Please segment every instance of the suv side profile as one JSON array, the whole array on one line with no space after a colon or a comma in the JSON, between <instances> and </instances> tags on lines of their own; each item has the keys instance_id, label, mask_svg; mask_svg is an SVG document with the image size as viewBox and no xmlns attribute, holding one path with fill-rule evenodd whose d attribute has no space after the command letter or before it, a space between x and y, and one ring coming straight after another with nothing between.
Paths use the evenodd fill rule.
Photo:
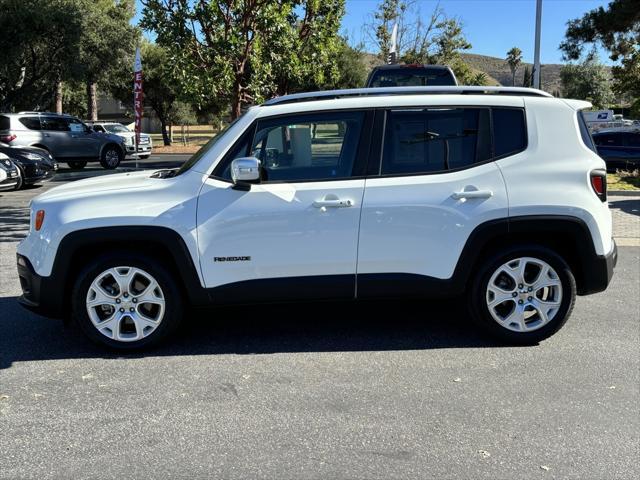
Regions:
<instances>
[{"instance_id":1,"label":"suv side profile","mask_svg":"<svg viewBox=\"0 0 640 480\"><path fill-rule=\"evenodd\" d=\"M25 307L51 317L73 317L90 339L113 348L134 349L168 338L181 322L183 306L300 300L465 296L472 319L487 331L509 343L526 344L538 342L556 333L570 316L576 297L607 289L618 256L606 196L605 164L596 152L580 111L591 106L588 102L559 99L533 89L490 87L383 88L287 95L252 108L195 154L180 169L129 173L83 180L49 190L32 201L30 234L18 245L17 266L23 292L20 301Z\"/></svg>"},{"instance_id":2,"label":"suv side profile","mask_svg":"<svg viewBox=\"0 0 640 480\"><path fill-rule=\"evenodd\" d=\"M0 115L0 141L11 146L28 146L41 148L49 152L57 161L66 163L72 168L84 168L88 161L99 161L102 167L106 169L115 169L125 157L124 139L115 135L98 134L74 116L43 112L21 112L16 114L8 113Z\"/></svg>"},{"instance_id":3,"label":"suv side profile","mask_svg":"<svg viewBox=\"0 0 640 480\"><path fill-rule=\"evenodd\" d=\"M136 156L141 159L147 159L151 155L152 147L152 139L150 135L145 133L140 133L140 141L136 152L135 137L135 133L128 129L125 125L115 122L100 121L96 122L86 122L95 132L102 133L107 133L119 136L125 140L124 144L126 151L126 155Z\"/></svg>"}]
</instances>

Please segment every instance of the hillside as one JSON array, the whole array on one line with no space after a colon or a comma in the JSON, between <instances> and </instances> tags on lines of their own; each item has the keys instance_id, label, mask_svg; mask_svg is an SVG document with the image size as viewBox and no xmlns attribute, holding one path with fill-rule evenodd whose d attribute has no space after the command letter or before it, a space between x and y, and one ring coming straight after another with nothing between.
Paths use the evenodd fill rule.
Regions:
<instances>
[{"instance_id":1,"label":"hillside","mask_svg":"<svg viewBox=\"0 0 640 480\"><path fill-rule=\"evenodd\" d=\"M508 86L512 86L512 75L508 64L504 59L477 54L463 53L462 56L465 62L474 69L484 72L498 81L501 85ZM560 74L561 64L542 64L541 69L542 89L551 93L561 90ZM523 62L516 73L516 86L522 85L525 66L529 66L531 72L533 64Z\"/></svg>"},{"instance_id":2,"label":"hillside","mask_svg":"<svg viewBox=\"0 0 640 480\"><path fill-rule=\"evenodd\" d=\"M475 71L484 72L487 76L487 83L490 85L496 85L511 86L512 82L511 72L508 65L505 60L500 58L476 54L464 53L462 55L465 62ZM561 90L560 85L560 74L561 64L542 64L542 85L543 89L551 93ZM373 54L365 53L365 63L369 70L380 63L379 59ZM527 64L532 71L533 64L523 63L519 68L516 75L516 86L521 86L523 81L524 69Z\"/></svg>"}]
</instances>

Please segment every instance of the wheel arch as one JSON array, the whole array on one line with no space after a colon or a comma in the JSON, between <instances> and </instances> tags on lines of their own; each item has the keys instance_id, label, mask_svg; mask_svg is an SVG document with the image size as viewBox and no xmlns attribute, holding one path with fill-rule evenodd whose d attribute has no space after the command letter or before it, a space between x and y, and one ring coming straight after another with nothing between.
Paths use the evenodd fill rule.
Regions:
<instances>
[{"instance_id":1,"label":"wheel arch","mask_svg":"<svg viewBox=\"0 0 640 480\"><path fill-rule=\"evenodd\" d=\"M142 255L156 259L161 262L177 280L178 287L189 302L195 305L203 305L208 303L208 296L200 281L200 277L188 248L179 233L167 227L149 226L119 226L117 227L103 227L76 231L68 234L61 241L58 247L52 270L52 284L59 284L58 296L61 300L60 310L67 314L69 307L70 293L77 276L86 264L86 258L94 258L101 253L115 251Z\"/></svg>"},{"instance_id":2,"label":"wheel arch","mask_svg":"<svg viewBox=\"0 0 640 480\"><path fill-rule=\"evenodd\" d=\"M579 295L594 293L602 289L592 283L590 273L598 258L590 232L584 221L576 217L551 215L514 217L491 221L480 225L471 234L461 254L452 279L455 290L460 293L466 289L482 261L489 256L505 248L520 244L533 244L547 247L554 251L566 261L575 277Z\"/></svg>"},{"instance_id":3,"label":"wheel arch","mask_svg":"<svg viewBox=\"0 0 640 480\"><path fill-rule=\"evenodd\" d=\"M122 145L112 141L110 141L104 144L103 144L100 150L98 158L101 159L106 148L113 146L115 146L118 148L122 155L122 159L123 161L126 156L126 151L124 147Z\"/></svg>"}]
</instances>

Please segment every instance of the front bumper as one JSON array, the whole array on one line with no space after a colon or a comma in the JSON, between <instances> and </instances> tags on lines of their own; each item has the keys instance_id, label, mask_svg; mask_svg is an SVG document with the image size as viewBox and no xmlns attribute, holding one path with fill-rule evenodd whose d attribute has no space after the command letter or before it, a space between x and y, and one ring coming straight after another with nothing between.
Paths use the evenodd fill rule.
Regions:
<instances>
[{"instance_id":1,"label":"front bumper","mask_svg":"<svg viewBox=\"0 0 640 480\"><path fill-rule=\"evenodd\" d=\"M618 258L618 252L615 240L612 239L613 246L610 253L602 256L598 256L589 262L585 262L584 267L582 287L578 293L581 295L586 295L604 291L608 286L613 276L614 270L616 266Z\"/></svg>"},{"instance_id":2,"label":"front bumper","mask_svg":"<svg viewBox=\"0 0 640 480\"><path fill-rule=\"evenodd\" d=\"M61 318L65 316L64 305L63 282L57 281L52 277L42 277L36 273L30 261L24 256L17 254L17 266L18 274L23 294L19 297L18 301L23 307L40 315L55 318Z\"/></svg>"}]
</instances>

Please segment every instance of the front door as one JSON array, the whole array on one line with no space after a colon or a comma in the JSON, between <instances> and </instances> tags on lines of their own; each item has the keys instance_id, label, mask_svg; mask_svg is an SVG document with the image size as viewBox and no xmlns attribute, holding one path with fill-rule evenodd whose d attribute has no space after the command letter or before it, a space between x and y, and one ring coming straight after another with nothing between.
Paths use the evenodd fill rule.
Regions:
<instances>
[{"instance_id":1,"label":"front door","mask_svg":"<svg viewBox=\"0 0 640 480\"><path fill-rule=\"evenodd\" d=\"M259 120L220 163L202 189L198 203L198 241L202 274L214 301L266 301L307 298L353 298L355 293L355 278L359 221L364 187L362 163L366 158L361 137L367 135L367 129L362 127L369 114L359 111L290 116ZM261 161L263 173L261 182L247 191L234 189L230 179L230 164L233 159L248 155L257 156Z\"/></svg>"}]
</instances>

